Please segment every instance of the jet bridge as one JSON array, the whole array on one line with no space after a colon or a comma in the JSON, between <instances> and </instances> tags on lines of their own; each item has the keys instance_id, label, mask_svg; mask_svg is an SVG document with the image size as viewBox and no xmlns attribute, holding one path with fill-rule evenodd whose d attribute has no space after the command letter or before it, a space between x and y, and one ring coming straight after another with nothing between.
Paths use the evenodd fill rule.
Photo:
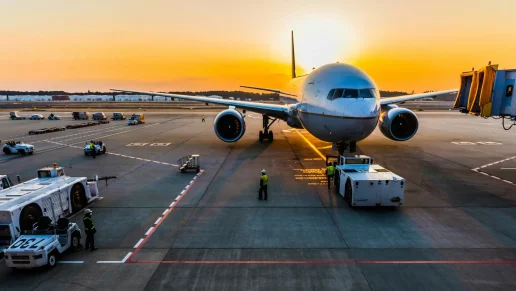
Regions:
<instances>
[{"instance_id":1,"label":"jet bridge","mask_svg":"<svg viewBox=\"0 0 516 291\"><path fill-rule=\"evenodd\" d=\"M499 70L497 65L490 65L480 68L482 69L464 72L460 75L461 79L461 85L454 104L454 108L460 109L461 113L466 113L487 118L491 117L497 119L502 119L502 126L506 131L516 125L516 96L514 93L514 88L516 77L516 69L509 69Z\"/></svg>"}]
</instances>

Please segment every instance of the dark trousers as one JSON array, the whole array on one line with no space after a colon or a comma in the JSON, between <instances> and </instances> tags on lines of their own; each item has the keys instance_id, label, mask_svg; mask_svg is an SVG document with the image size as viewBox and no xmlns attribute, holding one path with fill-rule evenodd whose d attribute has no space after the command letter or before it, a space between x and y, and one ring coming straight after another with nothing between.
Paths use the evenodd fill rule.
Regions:
<instances>
[{"instance_id":1,"label":"dark trousers","mask_svg":"<svg viewBox=\"0 0 516 291\"><path fill-rule=\"evenodd\" d=\"M85 249L91 248L89 249L93 250L95 248L94 241L94 233L92 232L87 232L86 234Z\"/></svg>"},{"instance_id":2,"label":"dark trousers","mask_svg":"<svg viewBox=\"0 0 516 291\"><path fill-rule=\"evenodd\" d=\"M96 149L95 149L91 151L93 158L96 158L97 152L96 154Z\"/></svg>"},{"instance_id":3,"label":"dark trousers","mask_svg":"<svg viewBox=\"0 0 516 291\"><path fill-rule=\"evenodd\" d=\"M205 120L206 119L202 118L202 122L205 122Z\"/></svg>"},{"instance_id":4,"label":"dark trousers","mask_svg":"<svg viewBox=\"0 0 516 291\"><path fill-rule=\"evenodd\" d=\"M263 185L265 186L261 186L259 190L259 197L258 197L261 201L262 197L262 193L264 194L263 198L265 199L263 200L267 200L267 185Z\"/></svg>"},{"instance_id":5,"label":"dark trousers","mask_svg":"<svg viewBox=\"0 0 516 291\"><path fill-rule=\"evenodd\" d=\"M327 175L328 188L332 187L331 186L331 182L332 182L333 175Z\"/></svg>"}]
</instances>

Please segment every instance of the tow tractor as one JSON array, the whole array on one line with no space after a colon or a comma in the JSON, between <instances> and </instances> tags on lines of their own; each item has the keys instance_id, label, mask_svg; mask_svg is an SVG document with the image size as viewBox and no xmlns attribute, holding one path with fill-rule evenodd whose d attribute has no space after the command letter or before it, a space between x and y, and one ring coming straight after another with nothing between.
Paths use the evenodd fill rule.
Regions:
<instances>
[{"instance_id":1,"label":"tow tractor","mask_svg":"<svg viewBox=\"0 0 516 291\"><path fill-rule=\"evenodd\" d=\"M34 268L43 266L54 267L57 262L57 258L66 251L70 249L76 250L80 247L81 231L76 223L72 223L66 218L58 218L57 224L53 224L49 216L42 216L30 231L26 231L12 244L4 250L5 261L7 266L13 268L24 268L22 269Z\"/></svg>"},{"instance_id":2,"label":"tow tractor","mask_svg":"<svg viewBox=\"0 0 516 291\"><path fill-rule=\"evenodd\" d=\"M43 216L48 216L54 221L58 221L58 219L76 213L95 200L99 198L98 181L112 179L117 177L104 177L100 178L95 174L91 180L85 177L71 177L65 175L64 168L54 164L53 167L48 167L42 168L37 171L37 178L12 186L7 189L0 191L0 253L6 245L12 245L24 232L33 230L33 225Z\"/></svg>"},{"instance_id":3,"label":"tow tractor","mask_svg":"<svg viewBox=\"0 0 516 291\"><path fill-rule=\"evenodd\" d=\"M60 120L61 118L61 117L52 113L48 116L48 120Z\"/></svg>"},{"instance_id":4,"label":"tow tractor","mask_svg":"<svg viewBox=\"0 0 516 291\"><path fill-rule=\"evenodd\" d=\"M144 114L140 113L136 113L135 115L134 113L128 121L128 125L131 125L144 124L145 122Z\"/></svg>"},{"instance_id":5,"label":"tow tractor","mask_svg":"<svg viewBox=\"0 0 516 291\"><path fill-rule=\"evenodd\" d=\"M11 154L20 154L24 155L27 154L32 155L34 152L34 146L32 145L23 143L19 141L15 142L16 141L8 141L4 144L2 149L4 153L8 155Z\"/></svg>"},{"instance_id":6,"label":"tow tractor","mask_svg":"<svg viewBox=\"0 0 516 291\"><path fill-rule=\"evenodd\" d=\"M344 156L342 155L338 157L332 156L328 156L326 160L326 164L336 159L338 161L336 166L335 175L333 180L336 190L351 207L362 206L391 206L398 207L402 205L404 200L405 179L395 174L379 165L373 163L373 159L368 156L362 155Z\"/></svg>"},{"instance_id":7,"label":"tow tractor","mask_svg":"<svg viewBox=\"0 0 516 291\"><path fill-rule=\"evenodd\" d=\"M105 154L107 149L105 144L101 141L93 141L95 149L96 155ZM84 148L84 152L85 156L92 155L92 151L89 143L88 142Z\"/></svg>"}]
</instances>

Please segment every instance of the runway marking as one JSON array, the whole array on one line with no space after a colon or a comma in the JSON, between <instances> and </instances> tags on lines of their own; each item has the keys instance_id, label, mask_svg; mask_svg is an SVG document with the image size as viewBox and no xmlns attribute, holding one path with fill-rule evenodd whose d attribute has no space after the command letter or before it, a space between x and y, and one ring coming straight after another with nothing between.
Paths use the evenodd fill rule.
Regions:
<instances>
[{"instance_id":1,"label":"runway marking","mask_svg":"<svg viewBox=\"0 0 516 291\"><path fill-rule=\"evenodd\" d=\"M201 264L199 265L210 264L237 265L251 265L256 264L279 265L333 265L331 264L340 265L364 265L368 264L377 265L398 265L402 264L411 265L434 264L440 264L459 265L457 264L472 265L490 264L495 265L515 265L516 261L488 260L452 260L448 261L444 260L434 260L436 261L429 260L419 261L387 260L297 260L273 260L265 261L255 260L245 261L231 260L225 261L221 260L217 261L206 261L186 260L182 261L178 260L166 260L162 261L156 260L143 260L139 261L130 261L127 263L140 264Z\"/></svg>"},{"instance_id":2,"label":"runway marking","mask_svg":"<svg viewBox=\"0 0 516 291\"><path fill-rule=\"evenodd\" d=\"M511 157L494 162L475 168L471 169L473 171L492 178L496 179L505 183L507 183L516 186L516 183L511 181L506 180L502 178L480 171L480 169L484 169L484 168L488 167L504 162L514 159L516 159L516 156L512 156L514 157ZM504 169L516 169L516 168L501 168Z\"/></svg>"},{"instance_id":3,"label":"runway marking","mask_svg":"<svg viewBox=\"0 0 516 291\"><path fill-rule=\"evenodd\" d=\"M138 248L143 241L143 239L140 239L135 245L133 248L136 248L134 249Z\"/></svg>"},{"instance_id":4,"label":"runway marking","mask_svg":"<svg viewBox=\"0 0 516 291\"><path fill-rule=\"evenodd\" d=\"M323 155L309 140L296 129L295 131L300 135L311 148L325 161L326 161L326 156Z\"/></svg>"},{"instance_id":5,"label":"runway marking","mask_svg":"<svg viewBox=\"0 0 516 291\"><path fill-rule=\"evenodd\" d=\"M172 143L152 143L148 146L168 146Z\"/></svg>"},{"instance_id":6,"label":"runway marking","mask_svg":"<svg viewBox=\"0 0 516 291\"><path fill-rule=\"evenodd\" d=\"M154 228L155 227L150 227L149 229L145 234L146 237Z\"/></svg>"},{"instance_id":7,"label":"runway marking","mask_svg":"<svg viewBox=\"0 0 516 291\"><path fill-rule=\"evenodd\" d=\"M125 145L127 146L144 146L148 144L149 143L131 143L129 144Z\"/></svg>"},{"instance_id":8,"label":"runway marking","mask_svg":"<svg viewBox=\"0 0 516 291\"><path fill-rule=\"evenodd\" d=\"M170 207L163 212L162 216L159 217L151 228L145 233L144 238L140 239L135 247L135 251L133 252L125 259L127 263L134 263L134 262L138 263L140 261L132 261L132 259L140 250L143 246L153 234L156 230L170 214L177 204L188 192L188 190L182 192L170 205ZM195 181L205 170L201 170L191 181ZM194 184L190 184L191 187Z\"/></svg>"},{"instance_id":9,"label":"runway marking","mask_svg":"<svg viewBox=\"0 0 516 291\"><path fill-rule=\"evenodd\" d=\"M98 261L95 263L102 264L118 264L125 263L127 260L132 254L132 252L128 252L122 260L118 261Z\"/></svg>"},{"instance_id":10,"label":"runway marking","mask_svg":"<svg viewBox=\"0 0 516 291\"><path fill-rule=\"evenodd\" d=\"M113 155L122 157L127 158L139 160L160 164L176 167L179 167L179 165L162 162L153 160L139 158L137 157L120 154L111 152L106 152L105 154L109 155ZM52 141L47 141L45 142L56 144L65 146L73 148L84 149L81 147L75 146L58 142Z\"/></svg>"}]
</instances>

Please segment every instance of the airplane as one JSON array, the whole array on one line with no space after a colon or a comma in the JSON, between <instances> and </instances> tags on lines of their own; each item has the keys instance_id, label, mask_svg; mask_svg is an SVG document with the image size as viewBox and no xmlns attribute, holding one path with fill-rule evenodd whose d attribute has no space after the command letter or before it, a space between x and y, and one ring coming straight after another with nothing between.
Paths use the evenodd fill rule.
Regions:
<instances>
[{"instance_id":1,"label":"airplane","mask_svg":"<svg viewBox=\"0 0 516 291\"><path fill-rule=\"evenodd\" d=\"M291 35L291 58L292 79L286 92L276 89L248 86L240 87L271 92L298 100L293 104L284 105L221 99L214 99L203 96L195 96L117 89L110 89L113 91L135 93L144 95L161 96L229 106L229 108L219 113L214 120L214 131L219 139L229 143L238 141L245 134L246 126L244 117L247 110L262 114L262 129L259 133L259 141L273 141L273 133L269 127L277 120L284 120L291 128L305 129L311 134L322 141L335 143L341 156L348 147L351 154L356 152L356 142L367 138L378 125L384 136L395 141L405 141L411 139L417 132L419 123L415 114L408 109L396 106L397 103L457 92L458 89L385 98L380 98L380 94L374 81L366 73L354 66L342 63L329 63L313 70L308 74L301 76L296 75L294 40L294 35L292 30Z\"/></svg>"}]
</instances>

